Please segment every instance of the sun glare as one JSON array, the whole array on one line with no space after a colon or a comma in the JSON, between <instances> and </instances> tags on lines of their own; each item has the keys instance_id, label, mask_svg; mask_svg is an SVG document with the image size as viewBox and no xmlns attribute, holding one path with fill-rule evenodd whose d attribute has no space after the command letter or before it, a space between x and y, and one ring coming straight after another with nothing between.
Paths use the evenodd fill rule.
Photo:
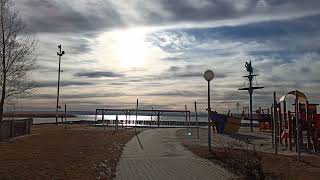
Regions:
<instances>
[{"instance_id":1,"label":"sun glare","mask_svg":"<svg viewBox=\"0 0 320 180\"><path fill-rule=\"evenodd\" d=\"M112 52L114 56L115 59L119 62L120 66L125 67L136 67L143 66L148 56L148 44L149 43L145 42L146 34L144 31L138 30L128 30L124 31L121 31L115 34L114 39L112 46Z\"/></svg>"}]
</instances>

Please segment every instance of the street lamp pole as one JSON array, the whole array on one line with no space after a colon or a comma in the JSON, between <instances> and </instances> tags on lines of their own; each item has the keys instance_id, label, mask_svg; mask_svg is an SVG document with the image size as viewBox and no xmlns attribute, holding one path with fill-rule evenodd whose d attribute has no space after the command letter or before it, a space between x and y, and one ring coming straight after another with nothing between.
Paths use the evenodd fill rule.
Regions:
<instances>
[{"instance_id":1,"label":"street lamp pole","mask_svg":"<svg viewBox=\"0 0 320 180\"><path fill-rule=\"evenodd\" d=\"M205 71L204 75L203 75L205 79L206 81L207 79L208 85L208 144L209 152L211 152L211 133L210 116L211 111L210 100L210 81L214 78L214 74L213 71L209 70Z\"/></svg>"},{"instance_id":2,"label":"street lamp pole","mask_svg":"<svg viewBox=\"0 0 320 180\"><path fill-rule=\"evenodd\" d=\"M59 52L57 52L57 54L59 57L59 61L58 76L57 92L56 110L56 125L58 122L58 112L59 110L57 109L61 108L59 106L59 95L60 85L60 81L61 65L61 58L65 53L65 52L61 50L61 44L57 47L59 48Z\"/></svg>"},{"instance_id":3,"label":"street lamp pole","mask_svg":"<svg viewBox=\"0 0 320 180\"><path fill-rule=\"evenodd\" d=\"M210 153L211 151L211 130L210 115L211 110L210 101L210 81L208 81L208 145Z\"/></svg>"}]
</instances>

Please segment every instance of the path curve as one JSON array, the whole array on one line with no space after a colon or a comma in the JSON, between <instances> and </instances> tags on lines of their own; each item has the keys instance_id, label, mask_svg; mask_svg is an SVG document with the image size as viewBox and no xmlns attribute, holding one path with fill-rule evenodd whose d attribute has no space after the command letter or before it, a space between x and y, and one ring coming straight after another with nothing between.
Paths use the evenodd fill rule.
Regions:
<instances>
[{"instance_id":1,"label":"path curve","mask_svg":"<svg viewBox=\"0 0 320 180\"><path fill-rule=\"evenodd\" d=\"M153 129L144 131L129 141L125 147L118 166L118 171L115 180L195 180L199 180L230 179L235 177L234 175L221 167L207 160L199 158L194 155L183 147L176 136L176 131L179 129L171 128L163 128L159 129Z\"/></svg>"}]
</instances>

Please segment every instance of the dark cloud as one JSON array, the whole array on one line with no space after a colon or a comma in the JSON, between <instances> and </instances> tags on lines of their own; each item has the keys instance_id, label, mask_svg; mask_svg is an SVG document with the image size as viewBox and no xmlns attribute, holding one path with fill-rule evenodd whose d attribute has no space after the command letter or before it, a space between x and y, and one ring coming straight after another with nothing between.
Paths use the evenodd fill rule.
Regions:
<instances>
[{"instance_id":1,"label":"dark cloud","mask_svg":"<svg viewBox=\"0 0 320 180\"><path fill-rule=\"evenodd\" d=\"M123 93L114 92L112 93L107 93L101 94L93 93L89 93L81 94L83 93L76 94L78 93L66 94L61 94L60 96L61 98L72 99L92 98L105 97L110 97L123 96L127 96L127 94ZM49 99L56 98L56 94L38 94L32 98L43 99Z\"/></svg>"},{"instance_id":2,"label":"dark cloud","mask_svg":"<svg viewBox=\"0 0 320 180\"><path fill-rule=\"evenodd\" d=\"M172 57L168 57L162 58L162 60L171 61L181 61L190 60L190 58L188 57L180 57L170 56Z\"/></svg>"},{"instance_id":3,"label":"dark cloud","mask_svg":"<svg viewBox=\"0 0 320 180\"><path fill-rule=\"evenodd\" d=\"M105 1L97 1L94 3L90 2L66 1L58 1L36 0L21 0L23 1L16 2L17 6L26 22L26 23L30 25L32 29L36 30L38 32L48 32L75 33L91 31L99 31L106 28L114 27L118 27L124 24L122 22L121 16L112 6L109 2ZM81 6L85 7L83 9L77 8Z\"/></svg>"},{"instance_id":4,"label":"dark cloud","mask_svg":"<svg viewBox=\"0 0 320 180\"><path fill-rule=\"evenodd\" d=\"M83 86L94 85L94 84L89 82L75 81L61 81L60 83L60 87L73 86ZM36 87L40 88L45 87L57 87L57 82L53 81L47 81L45 82L38 82L36 83Z\"/></svg>"},{"instance_id":5,"label":"dark cloud","mask_svg":"<svg viewBox=\"0 0 320 180\"><path fill-rule=\"evenodd\" d=\"M81 72L74 74L75 76L79 77L94 78L109 77L121 77L124 75L116 73L107 71L97 71L95 72Z\"/></svg>"},{"instance_id":6,"label":"dark cloud","mask_svg":"<svg viewBox=\"0 0 320 180\"><path fill-rule=\"evenodd\" d=\"M181 96L186 97L195 96L199 97L197 96L201 96L202 95L198 93L193 91L172 91L168 92L164 92L152 93L146 94L146 96Z\"/></svg>"},{"instance_id":7,"label":"dark cloud","mask_svg":"<svg viewBox=\"0 0 320 180\"><path fill-rule=\"evenodd\" d=\"M313 70L309 67L301 67L300 69L301 73L311 73L312 71Z\"/></svg>"},{"instance_id":8,"label":"dark cloud","mask_svg":"<svg viewBox=\"0 0 320 180\"><path fill-rule=\"evenodd\" d=\"M280 1L276 0L254 0L234 1L218 0L196 1L174 0L176 1L166 0L160 0L161 4L166 12L170 12L172 15L170 20L174 22L200 22L220 20L234 19L238 19L242 17L266 14L280 14L278 15L285 14L284 11L294 13L300 12L317 11L320 7L320 2L316 0L298 1L300 0L284 0ZM151 18L149 19L151 23L160 18ZM168 21L168 18L162 21Z\"/></svg>"},{"instance_id":9,"label":"dark cloud","mask_svg":"<svg viewBox=\"0 0 320 180\"><path fill-rule=\"evenodd\" d=\"M171 66L168 71L173 72L179 71L181 68L182 67L175 66Z\"/></svg>"},{"instance_id":10,"label":"dark cloud","mask_svg":"<svg viewBox=\"0 0 320 180\"><path fill-rule=\"evenodd\" d=\"M161 25L163 24L170 25L178 23L192 22L194 23L203 22L225 20L237 20L251 16L262 16L273 15L286 16L291 13L291 15L299 13L317 12L320 7L320 2L316 0L298 1L300 0L250 0L240 1L208 0L189 1L181 0L154 0L147 3L143 1L133 0L129 3L125 1L120 1L116 2L105 0L88 1L62 0L54 0L50 1L46 0L22 0L16 2L18 8L26 21L32 28L38 32L60 32L67 33L97 31L113 28L127 27L131 25Z\"/></svg>"},{"instance_id":11,"label":"dark cloud","mask_svg":"<svg viewBox=\"0 0 320 180\"><path fill-rule=\"evenodd\" d=\"M203 72L200 72L199 69L201 70L204 68L199 68L203 66L195 66L189 65L185 67L183 67L173 66L168 69L169 74L166 73L166 74L162 76L164 79L171 78L175 78L173 79L180 78L188 78L197 77L202 78L203 76ZM215 73L215 78L225 78L227 77L226 74L222 73L217 73L216 75Z\"/></svg>"}]
</instances>

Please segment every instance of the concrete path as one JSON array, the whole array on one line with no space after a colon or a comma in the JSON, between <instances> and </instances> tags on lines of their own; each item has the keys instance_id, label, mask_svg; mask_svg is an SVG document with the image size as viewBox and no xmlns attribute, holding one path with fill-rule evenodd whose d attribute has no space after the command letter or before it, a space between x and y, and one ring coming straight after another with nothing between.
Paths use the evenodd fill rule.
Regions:
<instances>
[{"instance_id":1,"label":"concrete path","mask_svg":"<svg viewBox=\"0 0 320 180\"><path fill-rule=\"evenodd\" d=\"M184 148L176 136L176 132L178 129L173 128L164 129L155 129L144 131L127 143L124 149L122 156L118 165L118 171L115 180L192 180L231 179L235 176L219 166L207 160L201 159L195 156L189 151Z\"/></svg>"}]
</instances>

